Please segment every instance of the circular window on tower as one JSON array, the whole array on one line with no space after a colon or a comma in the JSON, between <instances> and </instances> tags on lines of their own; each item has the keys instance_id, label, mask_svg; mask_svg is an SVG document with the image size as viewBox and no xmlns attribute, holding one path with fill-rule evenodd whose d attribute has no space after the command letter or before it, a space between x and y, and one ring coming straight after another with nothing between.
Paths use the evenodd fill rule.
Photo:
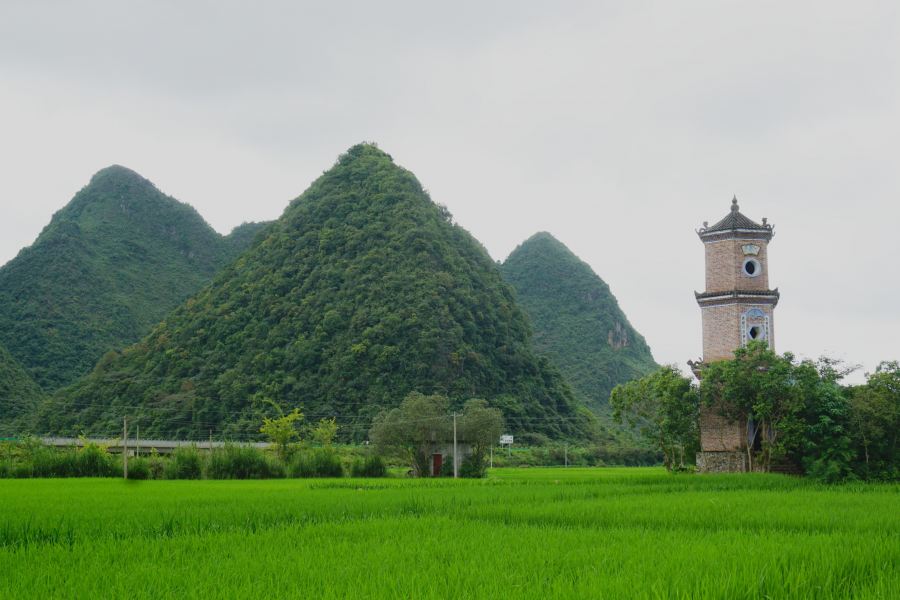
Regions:
<instances>
[{"instance_id":1,"label":"circular window on tower","mask_svg":"<svg viewBox=\"0 0 900 600\"><path fill-rule=\"evenodd\" d=\"M747 336L749 340L757 341L761 341L765 339L765 331L762 325L753 325L747 329Z\"/></svg>"},{"instance_id":2,"label":"circular window on tower","mask_svg":"<svg viewBox=\"0 0 900 600\"><path fill-rule=\"evenodd\" d=\"M761 272L761 267L759 262L754 258L750 258L745 261L743 265L743 270L746 275L750 277L757 277Z\"/></svg>"}]
</instances>

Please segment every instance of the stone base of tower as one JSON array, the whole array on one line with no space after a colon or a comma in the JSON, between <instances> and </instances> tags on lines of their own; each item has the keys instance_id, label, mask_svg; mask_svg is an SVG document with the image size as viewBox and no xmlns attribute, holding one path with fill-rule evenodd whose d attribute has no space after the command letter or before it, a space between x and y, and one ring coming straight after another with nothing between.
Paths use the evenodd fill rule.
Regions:
<instances>
[{"instance_id":1,"label":"stone base of tower","mask_svg":"<svg viewBox=\"0 0 900 600\"><path fill-rule=\"evenodd\" d=\"M696 458L696 470L698 474L709 473L743 473L748 472L747 456L745 452L731 451L702 451L697 453Z\"/></svg>"}]
</instances>

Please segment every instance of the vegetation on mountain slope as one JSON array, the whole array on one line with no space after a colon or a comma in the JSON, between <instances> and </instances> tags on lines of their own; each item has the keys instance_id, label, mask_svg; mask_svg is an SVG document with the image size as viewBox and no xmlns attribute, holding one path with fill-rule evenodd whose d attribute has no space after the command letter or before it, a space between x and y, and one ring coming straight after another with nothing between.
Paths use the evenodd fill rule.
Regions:
<instances>
[{"instance_id":1,"label":"vegetation on mountain slope","mask_svg":"<svg viewBox=\"0 0 900 600\"><path fill-rule=\"evenodd\" d=\"M45 397L40 388L28 375L4 347L0 343L0 437L8 437L4 434L11 432L6 431L14 417L25 409L35 406Z\"/></svg>"},{"instance_id":2,"label":"vegetation on mountain slope","mask_svg":"<svg viewBox=\"0 0 900 600\"><path fill-rule=\"evenodd\" d=\"M453 223L445 208L432 202L416 178L373 145L358 145L349 150L272 224L239 259L225 266L212 283L174 311L147 337L118 358L63 391L44 411L40 421L50 429L98 431L121 425L121 415L128 412L147 435L206 436L211 427L223 435L239 436L259 431L259 414L271 400L288 409L301 406L308 416L341 416L342 435L365 439L373 417L386 407L396 407L410 392L445 395L456 409L472 398L481 398L504 413L511 432L538 432L555 438L595 435L596 423L588 411L580 408L562 374L547 360L531 352L529 323L495 265L469 233Z\"/></svg>"},{"instance_id":3,"label":"vegetation on mountain slope","mask_svg":"<svg viewBox=\"0 0 900 600\"><path fill-rule=\"evenodd\" d=\"M174 308L211 281L216 272L248 246L251 238L264 224L246 223L224 237L214 231L192 207L163 194L150 182L124 167L114 166L101 170L64 208L57 212L36 240L0 269L0 337L32 378L46 390L53 390L90 371L105 352L124 349L142 338Z\"/></svg>"},{"instance_id":4,"label":"vegetation on mountain slope","mask_svg":"<svg viewBox=\"0 0 900 600\"><path fill-rule=\"evenodd\" d=\"M529 314L534 332L532 343L536 351L543 354L553 353L562 371L581 401L598 415L608 415L610 411L610 392L618 385L643 376L658 368L644 339L630 324L607 285L592 269L549 233L544 232L536 234L517 247L501 266L504 280L515 288L518 304Z\"/></svg>"}]
</instances>

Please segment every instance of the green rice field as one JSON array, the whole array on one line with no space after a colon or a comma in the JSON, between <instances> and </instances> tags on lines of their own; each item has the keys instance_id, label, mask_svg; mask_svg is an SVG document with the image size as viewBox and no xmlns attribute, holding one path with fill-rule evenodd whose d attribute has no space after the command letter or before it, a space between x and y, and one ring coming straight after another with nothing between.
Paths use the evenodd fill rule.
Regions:
<instances>
[{"instance_id":1,"label":"green rice field","mask_svg":"<svg viewBox=\"0 0 900 600\"><path fill-rule=\"evenodd\" d=\"M504 598L900 598L900 487L893 485L850 485L826 488L805 480L773 475L668 476L662 469L495 469L486 480L337 479L246 481L125 481L104 479L0 480L0 598Z\"/></svg>"}]
</instances>

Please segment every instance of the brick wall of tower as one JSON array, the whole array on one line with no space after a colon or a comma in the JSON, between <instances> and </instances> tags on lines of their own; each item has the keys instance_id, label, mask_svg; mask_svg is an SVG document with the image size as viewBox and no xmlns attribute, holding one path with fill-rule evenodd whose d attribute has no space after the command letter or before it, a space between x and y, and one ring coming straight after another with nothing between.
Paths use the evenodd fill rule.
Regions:
<instances>
[{"instance_id":1,"label":"brick wall of tower","mask_svg":"<svg viewBox=\"0 0 900 600\"><path fill-rule=\"evenodd\" d=\"M718 451L741 451L746 449L747 439L747 419L743 418L736 419L733 423L723 416L718 415L718 411L704 408L701 411L701 451L705 452Z\"/></svg>"},{"instance_id":2,"label":"brick wall of tower","mask_svg":"<svg viewBox=\"0 0 900 600\"><path fill-rule=\"evenodd\" d=\"M705 307L701 309L702 319L703 345L703 362L733 359L733 351L741 346L740 316L752 308L759 308L769 317L770 321L769 331L772 337L767 340L770 346L774 349L774 317L771 305L725 304L724 305Z\"/></svg>"},{"instance_id":3,"label":"brick wall of tower","mask_svg":"<svg viewBox=\"0 0 900 600\"><path fill-rule=\"evenodd\" d=\"M706 292L730 291L736 288L751 291L761 291L768 290L767 245L766 240L738 239L729 239L725 240L705 242L706 284ZM760 275L753 277L746 276L743 270L744 261L752 256L745 256L741 249L741 245L752 244L760 247L759 254L755 257L762 267Z\"/></svg>"}]
</instances>

